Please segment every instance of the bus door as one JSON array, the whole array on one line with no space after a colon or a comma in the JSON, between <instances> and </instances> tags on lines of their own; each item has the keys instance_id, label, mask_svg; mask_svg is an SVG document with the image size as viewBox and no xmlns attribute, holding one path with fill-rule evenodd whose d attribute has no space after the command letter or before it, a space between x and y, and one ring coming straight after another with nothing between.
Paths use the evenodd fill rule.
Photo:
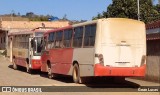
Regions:
<instances>
[{"instance_id":1,"label":"bus door","mask_svg":"<svg viewBox=\"0 0 160 95\"><path fill-rule=\"evenodd\" d=\"M47 49L47 39L48 38L44 37L42 45L42 49L41 58L41 71L44 72L48 72L47 67L47 62L49 54L49 51Z\"/></svg>"}]
</instances>

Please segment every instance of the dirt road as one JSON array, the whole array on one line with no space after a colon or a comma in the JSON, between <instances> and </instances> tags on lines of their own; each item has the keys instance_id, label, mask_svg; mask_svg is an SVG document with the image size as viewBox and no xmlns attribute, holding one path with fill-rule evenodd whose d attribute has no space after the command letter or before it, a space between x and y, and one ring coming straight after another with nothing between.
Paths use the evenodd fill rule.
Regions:
<instances>
[{"instance_id":1,"label":"dirt road","mask_svg":"<svg viewBox=\"0 0 160 95\"><path fill-rule=\"evenodd\" d=\"M34 72L33 74L29 74L25 72L25 68L21 68L18 70L16 70L12 69L12 65L7 58L0 56L0 86L73 86L83 86L87 87L92 88L106 89L108 91L100 92L66 92L59 92L35 93L0 93L0 95L13 95L24 95L28 94L30 95L34 94L36 95L40 94L45 95L54 95L52 94L59 95L67 95L65 94L72 95L78 94L83 95L95 95L99 94L106 95L120 95L143 95L159 95L159 93L157 92L121 92L121 90L124 91L128 91L132 89L133 88L121 88L120 86L126 85L133 86L160 86L160 84L158 83L151 82L127 78L125 82L126 83L121 84L117 83L108 83L104 82L87 84L74 84L71 77L60 77L53 79L48 79L46 74L39 71ZM117 86L116 88L111 91L110 90L113 86ZM103 87L99 87L100 83L102 85L106 85ZM118 90L118 92L114 92L114 90Z\"/></svg>"}]
</instances>

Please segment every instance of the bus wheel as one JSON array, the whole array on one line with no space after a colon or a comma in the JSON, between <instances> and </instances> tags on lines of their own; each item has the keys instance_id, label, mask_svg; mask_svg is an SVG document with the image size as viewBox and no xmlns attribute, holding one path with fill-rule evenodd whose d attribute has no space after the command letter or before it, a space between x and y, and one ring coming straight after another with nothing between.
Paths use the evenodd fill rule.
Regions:
<instances>
[{"instance_id":1,"label":"bus wheel","mask_svg":"<svg viewBox=\"0 0 160 95\"><path fill-rule=\"evenodd\" d=\"M17 70L17 66L15 62L15 59L13 59L13 69L16 70Z\"/></svg>"},{"instance_id":2,"label":"bus wheel","mask_svg":"<svg viewBox=\"0 0 160 95\"><path fill-rule=\"evenodd\" d=\"M75 64L73 67L73 74L72 72L73 81L76 83L82 83L81 77L80 76L80 72L78 64Z\"/></svg>"},{"instance_id":3,"label":"bus wheel","mask_svg":"<svg viewBox=\"0 0 160 95\"><path fill-rule=\"evenodd\" d=\"M53 75L51 71L51 67L49 65L48 67L48 78L51 79L53 78Z\"/></svg>"},{"instance_id":4,"label":"bus wheel","mask_svg":"<svg viewBox=\"0 0 160 95\"><path fill-rule=\"evenodd\" d=\"M30 68L28 63L26 63L26 72L30 74L32 73L32 69Z\"/></svg>"}]
</instances>

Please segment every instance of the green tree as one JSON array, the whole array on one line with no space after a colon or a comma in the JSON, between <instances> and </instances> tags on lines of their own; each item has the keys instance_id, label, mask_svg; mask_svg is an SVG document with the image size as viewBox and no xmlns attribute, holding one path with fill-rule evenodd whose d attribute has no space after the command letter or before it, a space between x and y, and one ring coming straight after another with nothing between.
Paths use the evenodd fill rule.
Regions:
<instances>
[{"instance_id":1,"label":"green tree","mask_svg":"<svg viewBox=\"0 0 160 95\"><path fill-rule=\"evenodd\" d=\"M99 12L97 16L92 18L94 20L98 19L103 18L103 15L100 13ZM104 16L105 16L105 15L104 14Z\"/></svg>"},{"instance_id":2,"label":"green tree","mask_svg":"<svg viewBox=\"0 0 160 95\"><path fill-rule=\"evenodd\" d=\"M138 19L138 14L137 16L138 11L137 4L137 0L112 0L112 4L111 4L107 7L107 11L102 13L102 16L100 17L116 17L125 18ZM149 22L156 19L155 18L155 17L160 14L158 11L159 7L155 7L153 4L153 0L139 0L140 2L140 17L141 17L140 19L145 22ZM99 13L97 16L92 19L99 18Z\"/></svg>"},{"instance_id":3,"label":"green tree","mask_svg":"<svg viewBox=\"0 0 160 95\"><path fill-rule=\"evenodd\" d=\"M26 12L26 17L34 17L36 15L32 12L28 12L27 14Z\"/></svg>"},{"instance_id":4,"label":"green tree","mask_svg":"<svg viewBox=\"0 0 160 95\"><path fill-rule=\"evenodd\" d=\"M98 15L94 17L91 18L94 20L102 18L107 18L108 17L107 12L103 11L101 15L101 13L98 13Z\"/></svg>"},{"instance_id":5,"label":"green tree","mask_svg":"<svg viewBox=\"0 0 160 95\"><path fill-rule=\"evenodd\" d=\"M110 4L107 9L108 17L118 17L127 18L131 18L136 19L137 17L137 13L136 2L133 2L136 0L113 0L113 4Z\"/></svg>"}]
</instances>

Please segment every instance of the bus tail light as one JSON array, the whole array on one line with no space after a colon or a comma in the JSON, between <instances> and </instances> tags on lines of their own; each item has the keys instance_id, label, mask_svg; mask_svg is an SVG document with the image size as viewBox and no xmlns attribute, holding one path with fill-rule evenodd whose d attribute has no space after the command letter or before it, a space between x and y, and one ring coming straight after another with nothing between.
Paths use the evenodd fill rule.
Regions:
<instances>
[{"instance_id":1,"label":"bus tail light","mask_svg":"<svg viewBox=\"0 0 160 95\"><path fill-rule=\"evenodd\" d=\"M143 55L141 61L141 66L145 64L146 64L146 55Z\"/></svg>"},{"instance_id":2,"label":"bus tail light","mask_svg":"<svg viewBox=\"0 0 160 95\"><path fill-rule=\"evenodd\" d=\"M98 57L99 61L100 64L104 65L104 63L103 54L95 54L95 57Z\"/></svg>"}]
</instances>

